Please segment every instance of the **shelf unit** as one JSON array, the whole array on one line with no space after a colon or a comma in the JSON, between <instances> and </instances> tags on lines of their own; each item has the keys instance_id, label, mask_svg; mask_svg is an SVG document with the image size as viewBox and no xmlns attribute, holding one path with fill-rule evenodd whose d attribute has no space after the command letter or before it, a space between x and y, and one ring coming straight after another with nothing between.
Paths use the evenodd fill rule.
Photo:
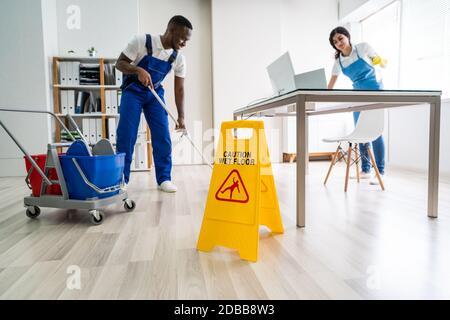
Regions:
<instances>
[{"instance_id":1,"label":"shelf unit","mask_svg":"<svg viewBox=\"0 0 450 320\"><path fill-rule=\"evenodd\" d=\"M54 88L63 89L70 90L68 89L76 90L80 89L87 90L99 90L103 89L108 90L120 90L120 86L108 85L63 85L58 84L54 85Z\"/></svg>"},{"instance_id":2,"label":"shelf unit","mask_svg":"<svg viewBox=\"0 0 450 320\"><path fill-rule=\"evenodd\" d=\"M117 118L121 116L118 114L109 114L95 113L91 113L89 114L71 114L71 117L74 118L92 117L104 117L108 118L109 117L113 117ZM59 116L64 116L64 114L56 114Z\"/></svg>"},{"instance_id":3,"label":"shelf unit","mask_svg":"<svg viewBox=\"0 0 450 320\"><path fill-rule=\"evenodd\" d=\"M61 109L60 94L62 90L99 90L100 92L101 113L77 114L71 114L72 117L77 118L90 118L101 117L102 121L102 138L107 138L106 125L107 118L120 118L119 114L106 114L105 95L105 90L116 90L120 91L120 86L114 85L105 85L105 64L110 63L114 63L118 60L114 58L94 57L74 57L76 56L61 57L55 56L52 60L53 95L54 107L54 112L59 115L61 115ZM100 67L100 85L63 85L59 83L60 62L98 63ZM152 149L150 135L150 130L146 124L147 138L147 171L152 167ZM59 124L57 122L55 138L56 142L61 142L61 129ZM143 171L142 169L132 170L135 171Z\"/></svg>"}]
</instances>

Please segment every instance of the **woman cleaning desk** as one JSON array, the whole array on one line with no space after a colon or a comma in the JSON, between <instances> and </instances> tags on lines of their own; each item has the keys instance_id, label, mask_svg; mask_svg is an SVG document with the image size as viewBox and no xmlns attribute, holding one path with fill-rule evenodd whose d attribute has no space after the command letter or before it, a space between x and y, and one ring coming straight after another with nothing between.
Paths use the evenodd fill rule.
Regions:
<instances>
[{"instance_id":1,"label":"woman cleaning desk","mask_svg":"<svg viewBox=\"0 0 450 320\"><path fill-rule=\"evenodd\" d=\"M353 46L351 42L351 36L347 29L341 27L337 27L330 32L329 41L331 45L336 51L334 64L331 78L328 84L328 89L333 89L338 77L341 72L351 80L353 84L353 88L357 90L383 90L383 84L380 76L376 71L375 65L380 65L383 69L386 65L386 61L377 55L373 48L367 43L360 43ZM384 176L385 162L385 151L384 138L381 136L371 143L372 144L375 158L380 174ZM362 157L362 161L360 179L371 179L370 184L379 184L378 180L374 179L370 171L370 163L367 148L368 144L360 144L359 146ZM359 112L354 112L353 114L355 125L359 117Z\"/></svg>"}]
</instances>

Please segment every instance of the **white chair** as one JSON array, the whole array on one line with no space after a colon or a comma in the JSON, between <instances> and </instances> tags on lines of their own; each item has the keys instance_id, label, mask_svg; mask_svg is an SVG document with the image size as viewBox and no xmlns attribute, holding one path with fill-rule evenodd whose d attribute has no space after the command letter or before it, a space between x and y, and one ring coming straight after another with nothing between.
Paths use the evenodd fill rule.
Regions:
<instances>
[{"instance_id":1,"label":"white chair","mask_svg":"<svg viewBox=\"0 0 450 320\"><path fill-rule=\"evenodd\" d=\"M377 109L360 112L359 119L353 132L348 135L342 137L322 139L325 142L334 143L338 142L338 146L334 154L327 174L323 185L325 185L335 164L344 157L346 163L345 192L347 192L350 168L354 163L356 166L356 173L358 184L359 182L359 162L362 156L358 149L358 144L362 143L363 144L369 143L377 139L382 134L384 127L384 109ZM384 191L384 186L370 146L367 148L371 164L375 171L376 176L383 191ZM348 152L344 151L341 146L342 143L348 143ZM352 159L352 153L354 153L354 159Z\"/></svg>"}]
</instances>

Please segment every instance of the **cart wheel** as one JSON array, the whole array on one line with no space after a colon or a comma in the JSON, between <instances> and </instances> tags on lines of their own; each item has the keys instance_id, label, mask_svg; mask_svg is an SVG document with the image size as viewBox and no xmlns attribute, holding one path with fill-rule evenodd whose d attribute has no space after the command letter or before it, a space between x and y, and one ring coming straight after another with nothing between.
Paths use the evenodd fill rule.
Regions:
<instances>
[{"instance_id":1,"label":"cart wheel","mask_svg":"<svg viewBox=\"0 0 450 320\"><path fill-rule=\"evenodd\" d=\"M40 214L41 212L39 207L35 206L32 206L27 208L26 213L27 217L33 219L37 218Z\"/></svg>"},{"instance_id":2,"label":"cart wheel","mask_svg":"<svg viewBox=\"0 0 450 320\"><path fill-rule=\"evenodd\" d=\"M89 212L91 215L91 221L94 225L98 225L102 224L102 223L104 219L104 215L101 211L95 210L90 210Z\"/></svg>"},{"instance_id":3,"label":"cart wheel","mask_svg":"<svg viewBox=\"0 0 450 320\"><path fill-rule=\"evenodd\" d=\"M125 200L124 201L124 207L127 212L130 212L134 210L136 206L136 204L133 200L127 199Z\"/></svg>"}]
</instances>

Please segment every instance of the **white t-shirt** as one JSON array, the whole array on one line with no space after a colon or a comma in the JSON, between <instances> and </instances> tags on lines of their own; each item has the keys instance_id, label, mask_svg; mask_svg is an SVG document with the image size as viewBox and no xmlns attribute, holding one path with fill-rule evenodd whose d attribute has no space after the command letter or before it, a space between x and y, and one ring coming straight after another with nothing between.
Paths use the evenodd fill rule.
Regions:
<instances>
[{"instance_id":1,"label":"white t-shirt","mask_svg":"<svg viewBox=\"0 0 450 320\"><path fill-rule=\"evenodd\" d=\"M129 42L127 46L122 52L131 60L133 65L138 65L142 58L148 54L146 46L146 35L145 34L141 35L137 35ZM153 51L152 56L159 59L164 61L168 61L174 49L164 49L161 40L161 36L152 36L152 49ZM175 76L179 77L184 78L186 74L186 62L184 57L179 51L176 60L172 63L172 67L175 73Z\"/></svg>"},{"instance_id":2,"label":"white t-shirt","mask_svg":"<svg viewBox=\"0 0 450 320\"><path fill-rule=\"evenodd\" d=\"M341 53L340 58L343 68L347 67L358 59L358 53L360 58L364 59L368 64L373 66L372 59L373 57L377 56L375 51L369 44L365 43L360 43L352 47L352 51L350 55L345 57ZM335 60L332 71L332 75L339 75L342 71L342 69L338 59ZM377 80L381 77L379 70L376 67ZM356 53L355 46L357 50Z\"/></svg>"}]
</instances>

